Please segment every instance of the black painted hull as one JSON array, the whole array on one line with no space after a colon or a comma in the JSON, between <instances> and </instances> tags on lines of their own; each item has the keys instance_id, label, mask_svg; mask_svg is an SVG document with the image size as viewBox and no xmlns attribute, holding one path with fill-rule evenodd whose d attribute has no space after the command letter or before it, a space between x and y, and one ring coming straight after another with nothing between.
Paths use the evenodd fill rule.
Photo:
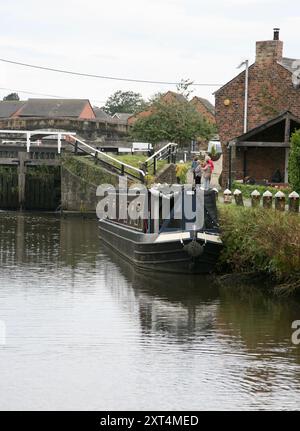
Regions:
<instances>
[{"instance_id":1,"label":"black painted hull","mask_svg":"<svg viewBox=\"0 0 300 431\"><path fill-rule=\"evenodd\" d=\"M100 239L133 264L138 269L150 271L156 271L172 273L188 273L192 274L207 273L213 272L222 247L222 243L215 241L205 241L202 239L197 239L198 243L203 246L203 252L198 256L192 256L186 251L186 247L193 239L187 238L183 239L183 243L180 239L174 239L169 241L155 242L156 236L142 233L118 224L104 220L99 220Z\"/></svg>"}]
</instances>

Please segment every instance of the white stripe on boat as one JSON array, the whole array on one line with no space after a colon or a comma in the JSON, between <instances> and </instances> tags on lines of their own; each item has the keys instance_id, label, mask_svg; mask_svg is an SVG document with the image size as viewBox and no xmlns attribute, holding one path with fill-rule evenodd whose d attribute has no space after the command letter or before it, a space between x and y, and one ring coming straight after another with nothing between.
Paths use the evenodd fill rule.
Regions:
<instances>
[{"instance_id":1,"label":"white stripe on boat","mask_svg":"<svg viewBox=\"0 0 300 431\"><path fill-rule=\"evenodd\" d=\"M190 239L191 237L191 233L189 232L178 232L174 233L163 233L159 234L159 235L154 242L156 243L160 242L175 241L181 241L185 239ZM221 239L220 239L219 235L212 235L212 234L197 232L197 237L202 240L211 242L216 243L222 243Z\"/></svg>"},{"instance_id":2,"label":"white stripe on boat","mask_svg":"<svg viewBox=\"0 0 300 431\"><path fill-rule=\"evenodd\" d=\"M177 240L190 239L190 232L178 232L176 233L163 233L159 234L159 235L155 241L156 242L160 242L173 241Z\"/></svg>"}]
</instances>

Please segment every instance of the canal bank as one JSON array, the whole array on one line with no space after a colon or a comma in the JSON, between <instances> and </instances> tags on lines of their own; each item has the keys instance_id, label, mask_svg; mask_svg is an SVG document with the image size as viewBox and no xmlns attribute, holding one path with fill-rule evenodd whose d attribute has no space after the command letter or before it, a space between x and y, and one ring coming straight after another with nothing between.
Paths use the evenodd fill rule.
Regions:
<instances>
[{"instance_id":1,"label":"canal bank","mask_svg":"<svg viewBox=\"0 0 300 431\"><path fill-rule=\"evenodd\" d=\"M219 261L219 272L240 273L259 273L274 284L273 291L281 294L299 292L300 288L300 225L299 214L286 213L270 209L258 208L248 208L219 204L219 215L221 230L221 236L224 244L224 248Z\"/></svg>"}]
</instances>

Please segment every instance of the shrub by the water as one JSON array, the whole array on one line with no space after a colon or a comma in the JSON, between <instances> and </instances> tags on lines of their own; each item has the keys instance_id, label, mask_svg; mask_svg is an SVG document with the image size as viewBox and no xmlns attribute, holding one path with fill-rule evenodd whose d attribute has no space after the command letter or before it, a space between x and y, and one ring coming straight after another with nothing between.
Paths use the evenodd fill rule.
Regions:
<instances>
[{"instance_id":1,"label":"shrub by the water","mask_svg":"<svg viewBox=\"0 0 300 431\"><path fill-rule=\"evenodd\" d=\"M219 211L222 236L224 247L220 260L220 264L228 270L235 272L262 272L269 273L284 288L300 288L300 219L298 214L289 214L271 210L266 210L262 208L247 208L231 206L220 206Z\"/></svg>"},{"instance_id":2,"label":"shrub by the water","mask_svg":"<svg viewBox=\"0 0 300 431\"><path fill-rule=\"evenodd\" d=\"M299 193L300 193L300 130L299 130L294 133L293 134L291 140L291 147L289 157L288 171L289 173L289 181L293 189Z\"/></svg>"}]
</instances>

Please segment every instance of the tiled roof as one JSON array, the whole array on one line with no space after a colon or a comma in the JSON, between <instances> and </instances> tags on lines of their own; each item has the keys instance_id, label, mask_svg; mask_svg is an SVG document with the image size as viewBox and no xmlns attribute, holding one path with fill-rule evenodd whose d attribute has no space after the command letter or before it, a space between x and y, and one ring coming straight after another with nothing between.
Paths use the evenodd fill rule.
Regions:
<instances>
[{"instance_id":1,"label":"tiled roof","mask_svg":"<svg viewBox=\"0 0 300 431\"><path fill-rule=\"evenodd\" d=\"M19 101L0 101L0 118L9 118L25 104L27 102Z\"/></svg>"},{"instance_id":2,"label":"tiled roof","mask_svg":"<svg viewBox=\"0 0 300 431\"><path fill-rule=\"evenodd\" d=\"M171 95L179 102L186 102L186 99L182 94L171 91L169 91L162 96L164 98L166 96Z\"/></svg>"},{"instance_id":3,"label":"tiled roof","mask_svg":"<svg viewBox=\"0 0 300 431\"><path fill-rule=\"evenodd\" d=\"M102 109L97 107L93 107L94 112L96 116L96 119L106 121L111 121L112 119L113 118Z\"/></svg>"},{"instance_id":4,"label":"tiled roof","mask_svg":"<svg viewBox=\"0 0 300 431\"><path fill-rule=\"evenodd\" d=\"M200 101L206 108L206 109L214 115L215 113L215 108L213 104L208 100L207 99L196 96L192 99L192 100L196 99Z\"/></svg>"},{"instance_id":5,"label":"tiled roof","mask_svg":"<svg viewBox=\"0 0 300 431\"><path fill-rule=\"evenodd\" d=\"M120 122L125 123L127 124L128 118L132 116L134 114L130 113L116 113L112 116L113 120L115 118L117 118Z\"/></svg>"},{"instance_id":6,"label":"tiled roof","mask_svg":"<svg viewBox=\"0 0 300 431\"><path fill-rule=\"evenodd\" d=\"M29 99L19 113L18 117L46 117L50 118L61 117L79 117L87 103L90 102L86 99Z\"/></svg>"},{"instance_id":7,"label":"tiled roof","mask_svg":"<svg viewBox=\"0 0 300 431\"><path fill-rule=\"evenodd\" d=\"M298 59L293 59L284 57L283 56L282 61L278 62L280 64L292 73L298 68L299 68L300 62L300 60ZM294 63L297 62L298 62L295 66ZM294 64L294 67L293 66Z\"/></svg>"}]
</instances>

